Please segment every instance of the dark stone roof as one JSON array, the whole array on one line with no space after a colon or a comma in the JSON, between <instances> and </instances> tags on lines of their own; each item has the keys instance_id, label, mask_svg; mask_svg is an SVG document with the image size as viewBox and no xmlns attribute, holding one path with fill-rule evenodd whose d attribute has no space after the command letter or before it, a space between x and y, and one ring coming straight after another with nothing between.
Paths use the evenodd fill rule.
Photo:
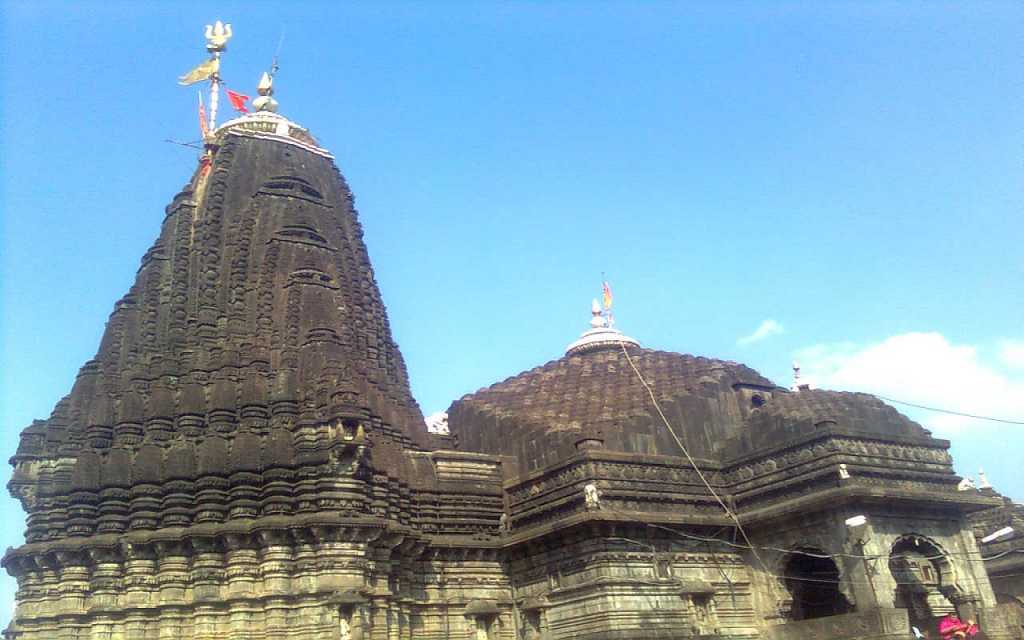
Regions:
<instances>
[{"instance_id":1,"label":"dark stone roof","mask_svg":"<svg viewBox=\"0 0 1024 640\"><path fill-rule=\"evenodd\" d=\"M410 392L404 362L392 336L348 187L329 157L298 146L240 135L222 135L211 173L203 184L199 172L167 208L158 239L143 257L133 286L114 307L95 358L83 366L69 395L58 403L50 418L25 428L14 461L104 451L102 465L91 455L83 456L74 482L121 484L211 472L226 473L291 459L295 426L352 417L377 425L375 436L391 438L399 447L423 448L427 440L422 415Z\"/></svg>"},{"instance_id":2,"label":"dark stone roof","mask_svg":"<svg viewBox=\"0 0 1024 640\"><path fill-rule=\"evenodd\" d=\"M657 414L647 392L619 346L588 353L563 357L461 398L449 408L449 426L461 449L518 457L521 472L529 472L574 454L583 439L600 440L606 450L677 456L682 452ZM724 463L743 455L779 445L828 425L882 437L929 438L930 433L872 395L818 390L791 391L778 387L749 367L732 362L633 347L629 351L635 365L653 389L661 408L692 456Z\"/></svg>"},{"instance_id":3,"label":"dark stone roof","mask_svg":"<svg viewBox=\"0 0 1024 640\"><path fill-rule=\"evenodd\" d=\"M656 415L647 392L630 365L621 347L613 347L582 354L563 357L461 398L449 408L449 426L462 449L518 456L525 471L536 468L571 453L580 439L591 438L603 439L606 449L653 454L677 455L681 452ZM713 456L717 442L730 437L748 412L746 395L753 389L774 389L776 385L753 370L737 363L701 357L632 347L629 351L634 363L653 389L670 421L679 427L692 455Z\"/></svg>"},{"instance_id":4,"label":"dark stone roof","mask_svg":"<svg viewBox=\"0 0 1024 640\"><path fill-rule=\"evenodd\" d=\"M931 433L873 395L860 393L805 389L797 392L776 392L752 410L746 419L745 427L726 448L730 455L740 455L775 446L825 427L835 426L862 433L885 437L929 438Z\"/></svg>"}]
</instances>

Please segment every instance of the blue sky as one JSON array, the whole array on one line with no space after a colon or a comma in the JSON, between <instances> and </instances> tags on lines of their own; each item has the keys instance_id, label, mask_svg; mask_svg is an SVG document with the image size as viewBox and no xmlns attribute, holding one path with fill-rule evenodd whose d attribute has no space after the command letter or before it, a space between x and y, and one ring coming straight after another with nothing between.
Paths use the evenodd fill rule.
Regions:
<instances>
[{"instance_id":1,"label":"blue sky","mask_svg":"<svg viewBox=\"0 0 1024 640\"><path fill-rule=\"evenodd\" d=\"M196 140L195 92L174 80L204 58L202 26L218 18L233 23L235 33L221 71L231 87L251 94L284 33L276 90L282 113L307 126L334 155L353 190L394 332L409 366L414 393L427 414L474 390L554 358L584 329L604 271L613 284L619 326L647 346L740 361L787 385L794 357L819 386L866 391L930 406L1024 421L1024 297L1022 293L1024 105L1024 5L1018 2L710 3L87 3L3 2L1 47L0 305L0 450L13 453L21 427L47 414L97 348L105 320L158 232L164 207L195 169L196 153L163 140ZM1024 426L989 423L899 407L952 443L959 472L973 474L982 466L997 489L1024 501ZM23 516L15 501L0 497L3 546L19 544ZM6 619L13 583L0 580L0 620Z\"/></svg>"}]
</instances>

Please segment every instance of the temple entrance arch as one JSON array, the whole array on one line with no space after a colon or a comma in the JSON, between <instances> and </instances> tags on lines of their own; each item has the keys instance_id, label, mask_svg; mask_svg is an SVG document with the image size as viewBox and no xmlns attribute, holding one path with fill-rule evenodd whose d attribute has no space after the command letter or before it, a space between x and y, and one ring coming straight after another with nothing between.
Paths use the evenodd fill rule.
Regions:
<instances>
[{"instance_id":1,"label":"temple entrance arch","mask_svg":"<svg viewBox=\"0 0 1024 640\"><path fill-rule=\"evenodd\" d=\"M935 633L937 620L950 612L955 612L956 608L950 598L958 592L954 570L948 556L938 544L926 537L914 534L907 534L897 539L891 547L889 562L889 569L896 582L895 606L907 609L911 625Z\"/></svg>"},{"instance_id":2,"label":"temple entrance arch","mask_svg":"<svg viewBox=\"0 0 1024 640\"><path fill-rule=\"evenodd\" d=\"M833 558L820 549L808 548L800 548L789 553L783 561L783 582L792 599L789 615L790 620L797 621L843 614L852 610L853 606L839 588L840 582L840 574L839 569Z\"/></svg>"}]
</instances>

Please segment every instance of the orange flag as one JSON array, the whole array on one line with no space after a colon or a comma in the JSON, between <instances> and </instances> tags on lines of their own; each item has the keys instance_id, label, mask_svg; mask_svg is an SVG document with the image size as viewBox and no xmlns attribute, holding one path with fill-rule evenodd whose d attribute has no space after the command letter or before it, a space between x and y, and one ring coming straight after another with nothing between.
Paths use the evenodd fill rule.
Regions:
<instances>
[{"instance_id":1,"label":"orange flag","mask_svg":"<svg viewBox=\"0 0 1024 640\"><path fill-rule=\"evenodd\" d=\"M603 283L603 305L606 310L611 308L612 304L613 298L609 283L605 280Z\"/></svg>"},{"instance_id":2,"label":"orange flag","mask_svg":"<svg viewBox=\"0 0 1024 640\"><path fill-rule=\"evenodd\" d=\"M208 128L205 107L202 100L202 94L199 92L199 101L198 112L200 129L202 137L205 139L208 133Z\"/></svg>"}]
</instances>

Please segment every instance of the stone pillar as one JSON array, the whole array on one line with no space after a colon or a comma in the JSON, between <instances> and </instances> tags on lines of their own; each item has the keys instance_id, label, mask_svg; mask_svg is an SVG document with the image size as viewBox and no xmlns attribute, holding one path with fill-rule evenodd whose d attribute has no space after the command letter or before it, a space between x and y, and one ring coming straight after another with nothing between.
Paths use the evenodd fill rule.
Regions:
<instances>
[{"instance_id":1,"label":"stone pillar","mask_svg":"<svg viewBox=\"0 0 1024 640\"><path fill-rule=\"evenodd\" d=\"M228 493L229 483L227 479L216 475L205 475L196 481L195 485L197 490L196 499L196 514L194 520L197 524L208 522L214 523L224 521L228 508L227 504L229 495Z\"/></svg>"},{"instance_id":2,"label":"stone pillar","mask_svg":"<svg viewBox=\"0 0 1024 640\"><path fill-rule=\"evenodd\" d=\"M159 523L159 518L161 502L161 490L156 484L135 484L130 491L130 519L129 528L150 530L156 529Z\"/></svg>"},{"instance_id":3,"label":"stone pillar","mask_svg":"<svg viewBox=\"0 0 1024 640\"><path fill-rule=\"evenodd\" d=\"M263 627L259 605L254 600L237 600L231 602L228 618L228 625L226 637L232 640L261 640L265 636L262 632Z\"/></svg>"},{"instance_id":4,"label":"stone pillar","mask_svg":"<svg viewBox=\"0 0 1024 640\"><path fill-rule=\"evenodd\" d=\"M221 598L221 587L225 581L224 557L217 539L210 537L195 537L190 540L193 551L190 575L194 601L201 601L216 600Z\"/></svg>"},{"instance_id":5,"label":"stone pillar","mask_svg":"<svg viewBox=\"0 0 1024 640\"><path fill-rule=\"evenodd\" d=\"M389 631L389 620L387 602L386 598L380 597L374 597L371 601L369 608L369 616L371 631L368 637L373 640L389 640L390 636Z\"/></svg>"},{"instance_id":6,"label":"stone pillar","mask_svg":"<svg viewBox=\"0 0 1024 640\"><path fill-rule=\"evenodd\" d=\"M192 512L195 506L193 481L184 479L173 479L164 484L165 495L163 496L160 516L161 527L183 527L191 524Z\"/></svg>"},{"instance_id":7,"label":"stone pillar","mask_svg":"<svg viewBox=\"0 0 1024 640\"><path fill-rule=\"evenodd\" d=\"M132 610L127 613L124 619L123 632L123 637L118 637L117 640L147 640L150 638L156 639L155 628L159 623L150 620L146 612L139 610Z\"/></svg>"},{"instance_id":8,"label":"stone pillar","mask_svg":"<svg viewBox=\"0 0 1024 640\"><path fill-rule=\"evenodd\" d=\"M260 508L262 516L287 515L292 512L292 480L294 473L291 469L281 468L271 468L263 472L263 484L260 503Z\"/></svg>"},{"instance_id":9,"label":"stone pillar","mask_svg":"<svg viewBox=\"0 0 1024 640\"><path fill-rule=\"evenodd\" d=\"M122 552L124 559L124 578L123 583L125 604L132 606L142 606L156 602L155 593L158 585L156 574L156 558L155 551L152 545L142 544L126 544L122 545Z\"/></svg>"},{"instance_id":10,"label":"stone pillar","mask_svg":"<svg viewBox=\"0 0 1024 640\"><path fill-rule=\"evenodd\" d=\"M869 518L865 524L852 531L844 523L846 515L840 515L836 527L836 540L845 541L841 549L846 555L837 557L836 561L845 583L840 585L841 591L852 593L856 610L861 611L881 607L893 608L894 604L894 590L889 588L890 576L886 562L871 556L888 557L888 549L882 543Z\"/></svg>"},{"instance_id":11,"label":"stone pillar","mask_svg":"<svg viewBox=\"0 0 1024 640\"><path fill-rule=\"evenodd\" d=\"M131 495L128 489L121 487L108 487L101 490L98 511L97 533L119 533L124 531L128 525L129 502Z\"/></svg>"},{"instance_id":12,"label":"stone pillar","mask_svg":"<svg viewBox=\"0 0 1024 640\"><path fill-rule=\"evenodd\" d=\"M228 518L232 519L251 518L258 516L260 509L261 479L258 473L244 472L235 472L229 477L230 486L229 493L230 497Z\"/></svg>"},{"instance_id":13,"label":"stone pillar","mask_svg":"<svg viewBox=\"0 0 1024 640\"><path fill-rule=\"evenodd\" d=\"M368 607L364 604L354 606L351 619L352 623L352 640L369 640L371 636L372 627L368 612Z\"/></svg>"},{"instance_id":14,"label":"stone pillar","mask_svg":"<svg viewBox=\"0 0 1024 640\"><path fill-rule=\"evenodd\" d=\"M292 607L291 599L287 597L269 597L264 600L263 606L265 625L265 637L268 639L281 639L290 637L289 628L288 614Z\"/></svg>"},{"instance_id":15,"label":"stone pillar","mask_svg":"<svg viewBox=\"0 0 1024 640\"><path fill-rule=\"evenodd\" d=\"M191 638L192 625L187 623L188 618L187 611L184 606L161 606L160 613L159 634L157 640L182 640L185 638Z\"/></svg>"},{"instance_id":16,"label":"stone pillar","mask_svg":"<svg viewBox=\"0 0 1024 640\"><path fill-rule=\"evenodd\" d=\"M118 604L118 596L122 589L122 558L118 548L93 548L88 552L93 564L93 569L90 581L91 599L91 605L106 608L116 608Z\"/></svg>"},{"instance_id":17,"label":"stone pillar","mask_svg":"<svg viewBox=\"0 0 1024 640\"><path fill-rule=\"evenodd\" d=\"M315 542L318 561L316 587L318 591L334 591L354 586L351 582L346 580L346 571L344 565L348 564L350 553L348 548L349 544L341 540L339 528L335 527L325 527L319 526L312 529Z\"/></svg>"},{"instance_id":18,"label":"stone pillar","mask_svg":"<svg viewBox=\"0 0 1024 640\"><path fill-rule=\"evenodd\" d=\"M56 557L51 554L36 557L36 561L40 568L40 596L36 601L36 612L53 611L60 599L59 586L61 582L59 568Z\"/></svg>"},{"instance_id":19,"label":"stone pillar","mask_svg":"<svg viewBox=\"0 0 1024 640\"><path fill-rule=\"evenodd\" d=\"M177 541L162 541L156 543L157 560L158 566L159 601L162 605L183 603L189 576L189 562L184 543ZM180 640L180 637L171 636L176 640ZM163 628L161 628L161 638L163 638Z\"/></svg>"},{"instance_id":20,"label":"stone pillar","mask_svg":"<svg viewBox=\"0 0 1024 640\"><path fill-rule=\"evenodd\" d=\"M311 593L316 591L318 574L317 568L318 564L318 550L313 537L307 530L294 531L296 544L294 548L294 559L292 579L292 588L294 593Z\"/></svg>"},{"instance_id":21,"label":"stone pillar","mask_svg":"<svg viewBox=\"0 0 1024 640\"><path fill-rule=\"evenodd\" d=\"M36 557L24 557L17 560L17 568L11 565L17 578L18 584L16 599L16 609L12 617L15 621L23 615L32 615L37 609L40 601L45 593L45 584L43 578L42 568L36 560Z\"/></svg>"},{"instance_id":22,"label":"stone pillar","mask_svg":"<svg viewBox=\"0 0 1024 640\"><path fill-rule=\"evenodd\" d=\"M255 540L252 536L244 534L229 534L225 536L226 548L226 573L228 597L250 596L258 592L259 570L260 566L259 553Z\"/></svg>"},{"instance_id":23,"label":"stone pillar","mask_svg":"<svg viewBox=\"0 0 1024 640\"><path fill-rule=\"evenodd\" d=\"M67 526L69 536L87 536L92 534L96 525L98 509L97 510L98 496L95 491L76 491L71 494L68 512L70 519Z\"/></svg>"},{"instance_id":24,"label":"stone pillar","mask_svg":"<svg viewBox=\"0 0 1024 640\"><path fill-rule=\"evenodd\" d=\"M89 624L84 636L90 640L121 640L115 637L115 633L116 625L111 616L103 613L96 613L93 617Z\"/></svg>"},{"instance_id":25,"label":"stone pillar","mask_svg":"<svg viewBox=\"0 0 1024 640\"><path fill-rule=\"evenodd\" d=\"M264 530L259 533L262 549L259 566L259 574L262 579L262 592L272 594L287 594L291 592L291 586L293 548L290 543L292 538L286 530Z\"/></svg>"},{"instance_id":26,"label":"stone pillar","mask_svg":"<svg viewBox=\"0 0 1024 640\"><path fill-rule=\"evenodd\" d=\"M190 640L222 640L230 635L222 631L221 615L219 606L211 604L197 604L194 608L194 629L192 635L189 636Z\"/></svg>"},{"instance_id":27,"label":"stone pillar","mask_svg":"<svg viewBox=\"0 0 1024 640\"><path fill-rule=\"evenodd\" d=\"M85 612L89 593L89 568L87 564L87 558L84 552L66 551L57 551L56 558L60 576L58 590L60 596L57 608L61 613L70 614L79 614Z\"/></svg>"}]
</instances>

